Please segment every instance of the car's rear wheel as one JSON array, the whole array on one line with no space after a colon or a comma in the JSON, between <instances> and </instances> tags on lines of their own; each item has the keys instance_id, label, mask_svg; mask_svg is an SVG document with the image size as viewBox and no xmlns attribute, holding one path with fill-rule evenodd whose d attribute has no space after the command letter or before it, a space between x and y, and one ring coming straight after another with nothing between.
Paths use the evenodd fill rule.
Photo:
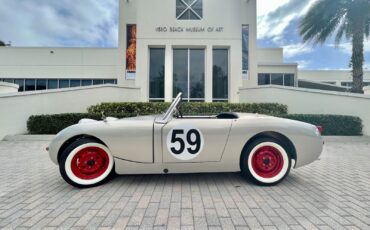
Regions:
<instances>
[{"instance_id":1,"label":"car's rear wheel","mask_svg":"<svg viewBox=\"0 0 370 230\"><path fill-rule=\"evenodd\" d=\"M261 138L254 141L247 146L244 150L242 154L241 161L241 168L242 176L248 179L257 184L262 185L275 185L279 183L289 174L291 166L291 158L289 154L284 146L280 141L273 138Z\"/></svg>"},{"instance_id":2,"label":"car's rear wheel","mask_svg":"<svg viewBox=\"0 0 370 230\"><path fill-rule=\"evenodd\" d=\"M69 145L63 152L60 159L59 166L60 172L64 180L70 184L77 187L82 188L92 187L103 183L108 180L113 173L114 161L112 155L107 147L90 138L84 138L76 141Z\"/></svg>"}]
</instances>

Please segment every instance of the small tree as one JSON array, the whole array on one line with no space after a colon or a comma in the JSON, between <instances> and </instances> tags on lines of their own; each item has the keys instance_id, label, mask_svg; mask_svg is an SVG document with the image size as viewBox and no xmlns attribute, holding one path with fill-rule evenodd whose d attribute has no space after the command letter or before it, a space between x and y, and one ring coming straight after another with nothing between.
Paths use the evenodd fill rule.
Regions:
<instances>
[{"instance_id":1,"label":"small tree","mask_svg":"<svg viewBox=\"0 0 370 230\"><path fill-rule=\"evenodd\" d=\"M0 46L6 46L5 42L4 42L0 40Z\"/></svg>"}]
</instances>

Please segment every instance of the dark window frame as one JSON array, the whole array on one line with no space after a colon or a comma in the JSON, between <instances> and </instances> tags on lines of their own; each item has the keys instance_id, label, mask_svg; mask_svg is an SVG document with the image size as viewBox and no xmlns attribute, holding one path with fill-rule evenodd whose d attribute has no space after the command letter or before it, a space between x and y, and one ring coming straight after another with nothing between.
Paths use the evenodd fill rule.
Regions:
<instances>
[{"instance_id":1,"label":"dark window frame","mask_svg":"<svg viewBox=\"0 0 370 230\"><path fill-rule=\"evenodd\" d=\"M268 85L276 85L288 87L295 87L296 85L296 75L293 73L259 73L258 72L257 83L259 86ZM272 77L272 75L282 75L282 84L273 84ZM286 80L286 76L290 76L288 75L292 76L293 81L289 83L293 83L293 85L287 85L285 81ZM265 80L266 80L267 75L268 77L269 75L268 79L269 83L261 83L267 81L261 81L263 80L260 78L264 77L265 79L262 79Z\"/></svg>"}]
</instances>

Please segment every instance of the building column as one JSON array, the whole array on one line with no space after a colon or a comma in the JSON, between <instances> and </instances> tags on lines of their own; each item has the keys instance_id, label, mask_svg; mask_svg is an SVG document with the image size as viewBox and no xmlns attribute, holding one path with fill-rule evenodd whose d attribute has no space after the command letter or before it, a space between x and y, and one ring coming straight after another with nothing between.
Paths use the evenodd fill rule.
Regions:
<instances>
[{"instance_id":1,"label":"building column","mask_svg":"<svg viewBox=\"0 0 370 230\"><path fill-rule=\"evenodd\" d=\"M205 102L212 102L213 96L213 46L211 45L207 45L206 49L205 72Z\"/></svg>"},{"instance_id":2,"label":"building column","mask_svg":"<svg viewBox=\"0 0 370 230\"><path fill-rule=\"evenodd\" d=\"M165 94L165 101L168 102L172 102L173 96L173 53L172 46L168 44L167 44L165 48L165 90L164 88Z\"/></svg>"}]
</instances>

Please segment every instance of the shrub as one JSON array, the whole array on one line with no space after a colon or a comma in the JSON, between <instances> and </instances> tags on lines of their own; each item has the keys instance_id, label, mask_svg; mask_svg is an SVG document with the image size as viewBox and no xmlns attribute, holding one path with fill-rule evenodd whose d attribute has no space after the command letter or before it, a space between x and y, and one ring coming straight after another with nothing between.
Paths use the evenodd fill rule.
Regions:
<instances>
[{"instance_id":1,"label":"shrub","mask_svg":"<svg viewBox=\"0 0 370 230\"><path fill-rule=\"evenodd\" d=\"M221 112L243 112L265 114L272 115L283 114L287 114L287 106L279 104L273 103L252 104L242 103L224 103L220 102L214 103L203 103L191 102L189 103L183 103L181 106L181 110L183 114L190 115L202 114L205 115L213 114L217 114ZM112 116L112 114L131 114L135 116L138 115L159 114L165 112L171 103L157 102L152 103L103 103L98 105L92 106L88 108L88 112L94 114L101 114L102 112L107 116Z\"/></svg>"},{"instance_id":2,"label":"shrub","mask_svg":"<svg viewBox=\"0 0 370 230\"><path fill-rule=\"evenodd\" d=\"M81 118L101 119L102 115L115 117L119 118L132 117L140 115L159 114L165 112L171 103L157 102L152 103L104 103L94 106L88 107L88 113L63 114L53 115L47 115L31 116L27 123L27 127L30 134L55 134L67 127L77 123ZM221 112L229 112L227 111L267 114L273 115L280 114L287 114L287 106L275 103L257 104L249 104L241 103L243 104L220 103L183 103L181 109L183 113L187 115L206 114L217 114Z\"/></svg>"},{"instance_id":3,"label":"shrub","mask_svg":"<svg viewBox=\"0 0 370 230\"><path fill-rule=\"evenodd\" d=\"M72 114L64 114L48 115L44 115L32 116L28 119L27 124L27 128L30 134L55 134L67 127L78 123L78 121L84 118L96 119L100 119L101 116L95 114L77 113Z\"/></svg>"},{"instance_id":4,"label":"shrub","mask_svg":"<svg viewBox=\"0 0 370 230\"><path fill-rule=\"evenodd\" d=\"M188 115L205 114L217 114L221 112L226 112L230 111L237 112L244 112L265 114L272 115L322 126L324 130L323 135L344 136L358 136L362 135L362 122L360 118L351 116L329 115L323 115L287 114L287 107L283 105L271 103L272 104L246 104L216 103L183 103L181 109L183 113ZM27 123L27 127L30 134L55 134L67 127L77 123L80 119L85 118L100 120L102 117L102 113L106 116L111 116L119 118L131 117L140 115L157 114L163 113L168 107L170 103L155 102L157 103L103 103L89 108L87 113L83 113L48 115L31 116Z\"/></svg>"},{"instance_id":5,"label":"shrub","mask_svg":"<svg viewBox=\"0 0 370 230\"><path fill-rule=\"evenodd\" d=\"M349 116L335 115L317 115L295 114L290 114L288 115L281 115L281 117L304 122L309 123L315 125L322 126L324 131L322 135L327 136L360 136L363 134L362 131L363 126L362 125L362 120L358 117Z\"/></svg>"}]
</instances>

